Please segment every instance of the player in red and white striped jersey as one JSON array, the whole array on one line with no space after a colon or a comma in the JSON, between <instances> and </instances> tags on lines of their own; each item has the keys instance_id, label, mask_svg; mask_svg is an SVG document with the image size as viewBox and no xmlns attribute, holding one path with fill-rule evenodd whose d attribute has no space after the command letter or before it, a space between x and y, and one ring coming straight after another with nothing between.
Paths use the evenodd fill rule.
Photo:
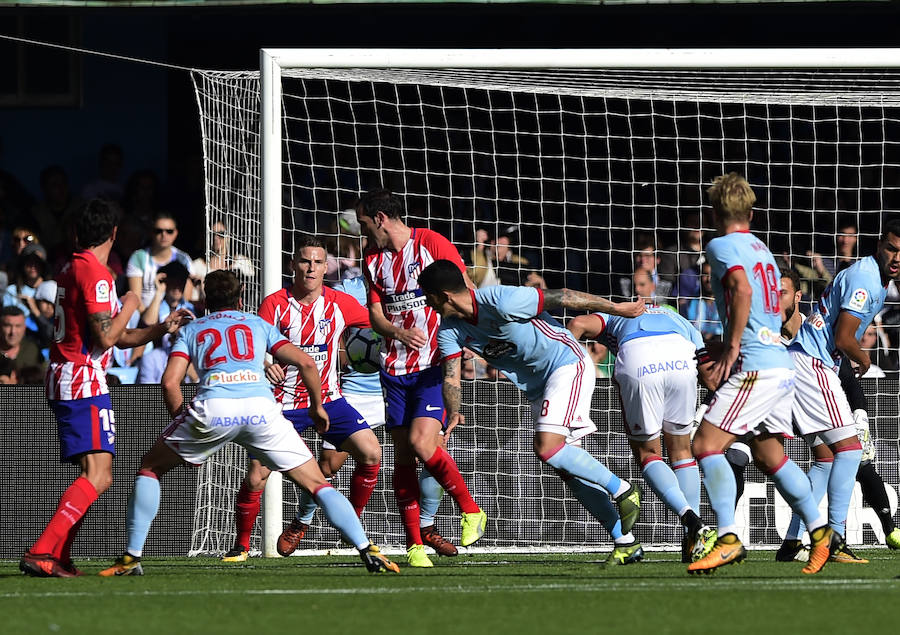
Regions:
<instances>
[{"instance_id":1,"label":"player in red and white striped jersey","mask_svg":"<svg viewBox=\"0 0 900 635\"><path fill-rule=\"evenodd\" d=\"M80 465L82 473L61 497L57 510L40 537L21 559L20 568L25 574L40 577L69 577L80 574L71 561L70 548L89 507L111 484L115 434L115 422L105 376L113 345L125 348L139 346L176 330L194 316L187 310L174 311L164 322L141 329L127 329L127 321L139 304L139 298L129 291L124 297L120 311L112 276L105 266L116 235L118 213L104 201L92 200L79 209L74 219L77 248L57 278L54 338L46 381L47 398L57 417L61 461Z\"/></svg>"},{"instance_id":2,"label":"player in red and white striped jersey","mask_svg":"<svg viewBox=\"0 0 900 635\"><path fill-rule=\"evenodd\" d=\"M338 379L338 363L340 338L346 327L370 327L368 313L353 296L324 286L327 254L322 243L316 237L308 236L300 239L292 265L295 274L293 286L267 296L261 304L258 313L260 317L276 326L291 342L315 360L319 371L323 405L329 416L329 427L321 436L328 442L353 456L356 466L351 481L349 499L360 516L376 485L381 457L380 444L363 416L342 397ZM233 549L225 555L225 561L234 562L246 560L250 535L260 507L260 498L270 471L255 458L251 458L249 468L236 500L236 537ZM291 421L299 434L314 424L308 410L310 403L308 391L295 366L286 370L276 363L267 369L267 376L275 385L275 399L282 404L284 416ZM327 478L332 476L328 461L320 461L320 466Z\"/></svg>"},{"instance_id":3,"label":"player in red and white striped jersey","mask_svg":"<svg viewBox=\"0 0 900 635\"><path fill-rule=\"evenodd\" d=\"M439 349L436 338L441 318L426 302L417 280L420 272L435 260L446 259L456 264L465 276L465 267L455 247L443 236L429 229L408 227L402 219L403 212L400 200L387 190L380 188L364 193L356 207L357 217L370 245L365 254L365 273L370 283L369 314L373 329L385 338L381 377L386 399L386 426L391 434L395 449L394 489L406 531L409 561L412 566L432 566L424 550L419 524L419 489L416 474L417 458L458 503L462 512L462 530L461 543L465 546L474 542L483 535L487 518L472 497L454 461L442 446L439 434L445 422Z\"/></svg>"}]
</instances>

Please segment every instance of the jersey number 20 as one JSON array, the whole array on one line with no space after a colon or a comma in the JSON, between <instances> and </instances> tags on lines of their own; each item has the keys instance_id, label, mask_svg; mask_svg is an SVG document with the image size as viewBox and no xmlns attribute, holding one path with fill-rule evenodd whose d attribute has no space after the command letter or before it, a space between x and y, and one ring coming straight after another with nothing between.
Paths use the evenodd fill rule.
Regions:
<instances>
[{"instance_id":1,"label":"jersey number 20","mask_svg":"<svg viewBox=\"0 0 900 635\"><path fill-rule=\"evenodd\" d=\"M254 358L253 336L252 331L247 325L237 324L229 327L225 330L225 339L227 343L227 353L232 360L241 361L248 361ZM204 356L203 363L203 368L209 368L228 361L228 357L224 355L213 356L218 352L223 340L221 331L215 329L206 329L197 333L197 342L200 347L210 338L211 343Z\"/></svg>"}]
</instances>

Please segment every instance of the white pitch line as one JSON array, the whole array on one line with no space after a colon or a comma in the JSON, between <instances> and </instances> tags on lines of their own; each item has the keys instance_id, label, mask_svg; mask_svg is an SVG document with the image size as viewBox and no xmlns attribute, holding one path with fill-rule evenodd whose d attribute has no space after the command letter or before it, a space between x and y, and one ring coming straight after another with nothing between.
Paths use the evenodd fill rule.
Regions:
<instances>
[{"instance_id":1,"label":"white pitch line","mask_svg":"<svg viewBox=\"0 0 900 635\"><path fill-rule=\"evenodd\" d=\"M438 592L444 594L480 594L489 593L565 591L582 592L597 592L645 590L687 590L706 589L718 591L730 589L758 588L763 581L766 589L788 589L826 587L830 589L851 589L886 590L900 588L900 581L860 579L818 579L778 580L744 579L729 580L704 578L693 580L661 579L657 580L622 580L597 581L587 584L565 583L553 583L534 585L506 585L470 587L441 585L428 587L415 586L417 592ZM300 596L311 595L382 595L405 594L409 592L409 586L381 588L282 589L178 590L117 591L106 588L89 591L70 591L30 593L24 592L0 593L0 599L39 597L43 598L94 597L98 595L128 597L177 597L223 595Z\"/></svg>"}]
</instances>

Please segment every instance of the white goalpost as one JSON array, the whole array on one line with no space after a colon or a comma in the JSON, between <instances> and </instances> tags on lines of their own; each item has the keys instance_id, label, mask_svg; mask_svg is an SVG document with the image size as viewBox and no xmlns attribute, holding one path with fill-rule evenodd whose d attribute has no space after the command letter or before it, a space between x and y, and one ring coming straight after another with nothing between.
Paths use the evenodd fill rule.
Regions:
<instances>
[{"instance_id":1,"label":"white goalpost","mask_svg":"<svg viewBox=\"0 0 900 635\"><path fill-rule=\"evenodd\" d=\"M362 191L384 185L404 199L408 225L430 227L450 238L469 265L479 266L481 229L492 239L507 238L514 256L489 269L525 283L539 277L551 288L566 286L604 295L631 296L635 252L652 244L659 259L657 290L674 308L686 310L693 298L702 295L702 254L692 245L698 231L711 238L704 191L714 176L732 170L745 174L759 197L753 229L785 263L800 269L808 295L816 296L827 283L837 235L848 222L858 227L858 255L870 254L884 221L900 202L900 49L681 49L539 50L263 49L259 71L197 71L193 73L203 135L209 231L218 222L231 234L231 252L247 256L255 271L246 279L245 306L251 308L287 282L285 264L300 233L313 233L327 239L353 239L340 215ZM499 549L603 549L610 539L532 454L528 405L509 382L479 373L465 384L466 428L452 433L450 448L474 496L489 516L488 532L478 546ZM234 533L233 502L246 465L243 451L231 446L201 469L191 553L221 553L230 548ZM878 454L875 461L896 511L900 456L897 373L889 369L884 378L864 381ZM623 477L643 483L627 446L614 385L600 378L593 413L599 429L584 446ZM777 546L790 510L753 467L738 512L746 544ZM382 545L402 547L402 530L391 490L392 447L386 443L378 488L362 519L371 538ZM251 547L271 556L285 520L293 514L297 492L271 475L264 499L264 519ZM676 519L645 486L645 506L634 532L645 547L671 548L680 541ZM862 506L857 487L847 531L850 544L875 544L884 540L875 512ZM317 518L300 549L325 550L340 546L340 536ZM442 502L437 528L449 539L458 538L457 514L449 500ZM879 336L896 348L900 311L890 304ZM809 454L800 442L791 442L787 450L804 466ZM340 254L338 272L351 265L352 255Z\"/></svg>"}]
</instances>

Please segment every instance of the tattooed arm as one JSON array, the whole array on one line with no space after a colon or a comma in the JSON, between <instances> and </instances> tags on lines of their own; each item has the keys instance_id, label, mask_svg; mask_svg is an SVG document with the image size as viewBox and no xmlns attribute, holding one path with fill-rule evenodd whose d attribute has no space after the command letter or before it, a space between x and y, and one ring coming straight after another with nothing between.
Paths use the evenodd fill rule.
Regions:
<instances>
[{"instance_id":1,"label":"tattooed arm","mask_svg":"<svg viewBox=\"0 0 900 635\"><path fill-rule=\"evenodd\" d=\"M636 317L644 313L645 307L644 301L640 299L634 302L621 302L617 303L595 295L563 288L564 289L552 289L544 291L544 308L548 310L563 308L596 312L597 311L625 317Z\"/></svg>"},{"instance_id":2,"label":"tattooed arm","mask_svg":"<svg viewBox=\"0 0 900 635\"><path fill-rule=\"evenodd\" d=\"M111 312L105 311L89 314L88 319L90 331L94 342L103 349L107 349L117 344L119 339L126 330L128 320L139 305L139 297L130 291L122 297L122 309L115 317L111 317Z\"/></svg>"},{"instance_id":3,"label":"tattooed arm","mask_svg":"<svg viewBox=\"0 0 900 635\"><path fill-rule=\"evenodd\" d=\"M443 360L443 384L442 389L444 405L446 411L447 421L445 436L449 435L453 428L460 424L464 424L466 418L459 412L461 397L461 369L462 355Z\"/></svg>"}]
</instances>

